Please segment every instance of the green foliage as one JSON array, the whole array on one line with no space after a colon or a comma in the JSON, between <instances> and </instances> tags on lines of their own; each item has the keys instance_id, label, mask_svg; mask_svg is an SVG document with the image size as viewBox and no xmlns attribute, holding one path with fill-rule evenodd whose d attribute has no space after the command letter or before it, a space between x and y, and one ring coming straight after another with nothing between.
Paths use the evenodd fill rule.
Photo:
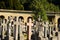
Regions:
<instances>
[{"instance_id":1,"label":"green foliage","mask_svg":"<svg viewBox=\"0 0 60 40\"><path fill-rule=\"evenodd\" d=\"M8 6L7 8L9 9L13 9L13 0L7 0Z\"/></svg>"},{"instance_id":2,"label":"green foliage","mask_svg":"<svg viewBox=\"0 0 60 40\"><path fill-rule=\"evenodd\" d=\"M19 0L21 4L23 4L27 2L27 0Z\"/></svg>"},{"instance_id":3,"label":"green foliage","mask_svg":"<svg viewBox=\"0 0 60 40\"><path fill-rule=\"evenodd\" d=\"M46 11L51 11L56 12L60 11L58 6L56 6L53 4L51 3L49 3L44 6L44 7Z\"/></svg>"},{"instance_id":4,"label":"green foliage","mask_svg":"<svg viewBox=\"0 0 60 40\"><path fill-rule=\"evenodd\" d=\"M0 8L4 9L2 8L10 9L21 10L25 9L24 8L22 4L21 4L19 0L1 0L0 3Z\"/></svg>"},{"instance_id":5,"label":"green foliage","mask_svg":"<svg viewBox=\"0 0 60 40\"><path fill-rule=\"evenodd\" d=\"M31 5L32 10L35 11L36 20L38 17L38 15L41 15L41 18L45 21L47 21L46 9L45 11L43 4L44 2L45 4L46 0L45 1L39 0L34 0ZM34 16L34 18L35 18L35 17Z\"/></svg>"},{"instance_id":6,"label":"green foliage","mask_svg":"<svg viewBox=\"0 0 60 40\"><path fill-rule=\"evenodd\" d=\"M1 9L5 8L5 4L3 0L1 3L0 1L0 8L3 8Z\"/></svg>"},{"instance_id":7,"label":"green foliage","mask_svg":"<svg viewBox=\"0 0 60 40\"><path fill-rule=\"evenodd\" d=\"M47 14L46 16L47 11L53 12L51 11L56 12L60 11L58 6L53 5L55 4L50 3L46 0L42 1L44 0L33 0L31 3L30 9L31 8L34 12L35 10L35 16L38 17L38 15L41 15L42 18L45 22L47 19Z\"/></svg>"},{"instance_id":8,"label":"green foliage","mask_svg":"<svg viewBox=\"0 0 60 40\"><path fill-rule=\"evenodd\" d=\"M16 10L23 10L24 9L23 5L19 4L16 4L15 7Z\"/></svg>"},{"instance_id":9,"label":"green foliage","mask_svg":"<svg viewBox=\"0 0 60 40\"><path fill-rule=\"evenodd\" d=\"M58 5L58 6L60 10L60 0L47 0L48 2L54 4L54 5Z\"/></svg>"},{"instance_id":10,"label":"green foliage","mask_svg":"<svg viewBox=\"0 0 60 40\"><path fill-rule=\"evenodd\" d=\"M20 10L24 10L25 6L26 8L26 9L30 9L34 11L35 13L35 17L33 18L37 19L38 15L41 15L42 19L46 21L47 19L46 12L48 11L52 12L51 11L55 12L59 12L60 10L59 8L60 4L59 5L60 2L59 0L0 0L0 8L4 9L2 8L11 9ZM56 5L57 3L58 5ZM25 5L26 4L28 5ZM29 8L29 7L30 7L31 8Z\"/></svg>"},{"instance_id":11,"label":"green foliage","mask_svg":"<svg viewBox=\"0 0 60 40\"><path fill-rule=\"evenodd\" d=\"M29 9L32 8L34 10L36 9L37 10L37 9L40 10L41 7L40 7L40 5L43 6L44 9L47 11L59 11L59 7L54 5L54 3L57 4L60 2L60 0L0 0L0 8L6 8L6 9L18 9L18 10L21 10L22 9L23 10L24 9L24 5L25 3L28 3L28 5L30 8L27 8ZM33 7L32 6L30 6L30 4L33 5ZM34 4L34 5L33 4ZM60 5L60 4L59 4ZM26 7L27 7L27 6Z\"/></svg>"},{"instance_id":12,"label":"green foliage","mask_svg":"<svg viewBox=\"0 0 60 40\"><path fill-rule=\"evenodd\" d=\"M14 4L12 5L14 5L14 9L19 10L23 10L24 9L23 5L19 2L20 1L14 0Z\"/></svg>"}]
</instances>

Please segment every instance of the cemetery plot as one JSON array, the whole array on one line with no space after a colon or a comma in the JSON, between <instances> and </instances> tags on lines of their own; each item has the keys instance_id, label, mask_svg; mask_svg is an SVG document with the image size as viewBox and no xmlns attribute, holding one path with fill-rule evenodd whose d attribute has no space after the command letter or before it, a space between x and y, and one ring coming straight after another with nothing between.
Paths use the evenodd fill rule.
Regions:
<instances>
[{"instance_id":1,"label":"cemetery plot","mask_svg":"<svg viewBox=\"0 0 60 40\"><path fill-rule=\"evenodd\" d=\"M56 31L56 27L50 22L50 23L47 21L43 21L39 15L39 17L37 21L36 20L32 22L32 19L30 18L26 21L29 21L25 23L24 20L24 18L20 16L21 17L12 16L8 16L8 19L4 19L6 18L0 20L0 39L3 40L60 40L59 36L60 38L60 32Z\"/></svg>"}]
</instances>

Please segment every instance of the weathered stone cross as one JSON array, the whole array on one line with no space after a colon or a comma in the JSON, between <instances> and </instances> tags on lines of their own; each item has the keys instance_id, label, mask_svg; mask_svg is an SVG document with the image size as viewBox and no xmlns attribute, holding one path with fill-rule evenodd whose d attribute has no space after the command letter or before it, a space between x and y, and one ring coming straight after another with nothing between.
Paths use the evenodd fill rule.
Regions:
<instances>
[{"instance_id":1,"label":"weathered stone cross","mask_svg":"<svg viewBox=\"0 0 60 40\"><path fill-rule=\"evenodd\" d=\"M6 26L5 24L5 20L3 20L2 27L2 39L4 39L5 35L4 35L6 30L4 30Z\"/></svg>"},{"instance_id":2,"label":"weathered stone cross","mask_svg":"<svg viewBox=\"0 0 60 40\"><path fill-rule=\"evenodd\" d=\"M27 23L27 26L29 26L29 36L28 40L31 40L31 36L32 32L31 32L33 24L31 20L31 17L29 20L29 23Z\"/></svg>"},{"instance_id":3,"label":"weathered stone cross","mask_svg":"<svg viewBox=\"0 0 60 40\"><path fill-rule=\"evenodd\" d=\"M24 40L23 34L22 33L23 27L23 23L21 17L19 20L19 26L18 30L19 32L18 31L19 35L20 40Z\"/></svg>"},{"instance_id":4,"label":"weathered stone cross","mask_svg":"<svg viewBox=\"0 0 60 40\"><path fill-rule=\"evenodd\" d=\"M49 32L50 37L52 37L51 32L52 31L54 30L51 29L53 26L52 22L50 22L49 26L50 28L49 30L50 34Z\"/></svg>"},{"instance_id":5,"label":"weathered stone cross","mask_svg":"<svg viewBox=\"0 0 60 40\"><path fill-rule=\"evenodd\" d=\"M12 28L11 30L12 25L11 27L12 24L11 24L13 20L13 18L11 16L8 23L7 31L8 29L8 40L13 40L11 36L12 34L11 35L12 31L11 32Z\"/></svg>"},{"instance_id":6,"label":"weathered stone cross","mask_svg":"<svg viewBox=\"0 0 60 40\"><path fill-rule=\"evenodd\" d=\"M47 38L47 34L48 26L48 21L44 23L44 37ZM46 38L46 40L47 40L47 39Z\"/></svg>"},{"instance_id":7,"label":"weathered stone cross","mask_svg":"<svg viewBox=\"0 0 60 40\"><path fill-rule=\"evenodd\" d=\"M14 29L15 33L14 38L16 40L18 40L18 17L16 18L15 27L15 31Z\"/></svg>"}]
</instances>

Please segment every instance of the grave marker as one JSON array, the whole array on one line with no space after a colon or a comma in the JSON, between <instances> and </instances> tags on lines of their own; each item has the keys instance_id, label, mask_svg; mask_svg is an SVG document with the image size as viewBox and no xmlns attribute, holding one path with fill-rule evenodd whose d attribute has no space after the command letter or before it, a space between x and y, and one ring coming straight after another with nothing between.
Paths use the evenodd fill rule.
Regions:
<instances>
[{"instance_id":1,"label":"grave marker","mask_svg":"<svg viewBox=\"0 0 60 40\"><path fill-rule=\"evenodd\" d=\"M31 29L33 25L32 20L31 22L31 17L29 20L29 23L27 23L27 26L29 26L29 36L28 40L31 40L31 36L32 34Z\"/></svg>"},{"instance_id":2,"label":"grave marker","mask_svg":"<svg viewBox=\"0 0 60 40\"><path fill-rule=\"evenodd\" d=\"M6 35L5 34L7 30L6 26L5 19L1 20L3 21L2 26L2 39L4 39Z\"/></svg>"},{"instance_id":3,"label":"grave marker","mask_svg":"<svg viewBox=\"0 0 60 40\"><path fill-rule=\"evenodd\" d=\"M19 33L20 40L24 40L24 36L23 36L23 22L22 22L21 18L19 19L19 30L18 30L19 32L18 33ZM20 30L20 31L19 30Z\"/></svg>"},{"instance_id":4,"label":"grave marker","mask_svg":"<svg viewBox=\"0 0 60 40\"><path fill-rule=\"evenodd\" d=\"M44 36L45 40L48 40L47 34L48 26L48 21L46 22L44 22Z\"/></svg>"},{"instance_id":5,"label":"grave marker","mask_svg":"<svg viewBox=\"0 0 60 40\"><path fill-rule=\"evenodd\" d=\"M18 40L18 16L16 19L15 25L15 29L14 34L15 32L14 39L14 40Z\"/></svg>"}]
</instances>

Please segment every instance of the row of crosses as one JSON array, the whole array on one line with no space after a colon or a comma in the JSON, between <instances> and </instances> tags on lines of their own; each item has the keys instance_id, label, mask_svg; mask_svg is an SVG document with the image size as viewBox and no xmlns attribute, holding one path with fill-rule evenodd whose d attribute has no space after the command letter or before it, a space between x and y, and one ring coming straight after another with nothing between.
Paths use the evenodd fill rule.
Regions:
<instances>
[{"instance_id":1,"label":"row of crosses","mask_svg":"<svg viewBox=\"0 0 60 40\"><path fill-rule=\"evenodd\" d=\"M34 27L35 29L34 29L33 35L35 35L35 39L34 38L32 38L32 40L39 40L40 39L40 40L52 40L52 39L55 35L58 36L58 32L56 32L56 30L54 31L54 28L56 29L52 23L52 22L49 23L48 21L44 21L41 19L41 16L39 14L38 21L34 21L34 24L35 24ZM55 33L53 34L53 32L55 32ZM36 34L38 34L37 36ZM56 34L54 35L54 34ZM33 37L33 36L32 37ZM38 36L38 37L37 37Z\"/></svg>"},{"instance_id":2,"label":"row of crosses","mask_svg":"<svg viewBox=\"0 0 60 40\"><path fill-rule=\"evenodd\" d=\"M18 17L14 18L12 16L7 19L5 19L1 20L0 25L1 30L0 28L1 31L0 31L2 38L1 36L1 40L5 39L8 40L39 40L39 39L43 40L43 39L47 40L51 38L53 34L54 30L53 32L53 28L54 24L53 26L51 22L50 25L48 21L44 22L41 18L40 14L39 17L37 21L36 20L32 22L31 18L28 20L30 21L25 23L21 20L23 19L20 19L16 18ZM19 23L18 21L19 19ZM56 32L56 34L57 34L57 33ZM33 37L33 35L34 35L34 36Z\"/></svg>"},{"instance_id":3,"label":"row of crosses","mask_svg":"<svg viewBox=\"0 0 60 40\"><path fill-rule=\"evenodd\" d=\"M1 32L1 40L5 39L6 40L22 40L26 39L31 40L30 37L31 39L31 33L32 35L31 28L33 27L30 27L34 25L33 24L30 18L29 21L30 22L24 23L23 23L21 19L17 19L19 18L17 16L16 19L14 17L10 16L11 17L7 17L9 18L5 20L6 19L1 20L1 24L0 27L2 28L0 32ZM24 36L25 34L25 36L28 35L25 39ZM19 20L19 22L17 21ZM6 20L7 20L7 21L6 22ZM28 28L28 29L27 30L27 28Z\"/></svg>"}]
</instances>

